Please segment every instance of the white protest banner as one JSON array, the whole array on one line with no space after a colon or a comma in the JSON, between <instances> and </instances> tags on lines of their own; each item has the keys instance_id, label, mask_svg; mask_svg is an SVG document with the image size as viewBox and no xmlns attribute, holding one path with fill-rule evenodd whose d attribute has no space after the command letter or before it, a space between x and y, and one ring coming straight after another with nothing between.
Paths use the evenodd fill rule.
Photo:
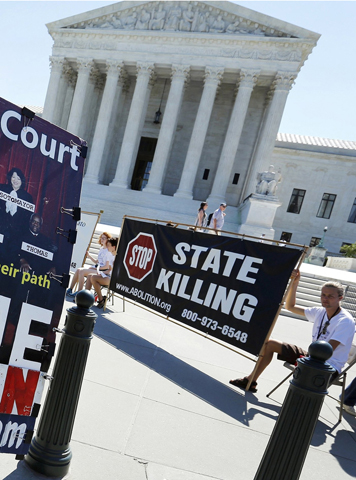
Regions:
<instances>
[{"instance_id":1,"label":"white protest banner","mask_svg":"<svg viewBox=\"0 0 356 480\"><path fill-rule=\"evenodd\" d=\"M74 246L72 256L70 269L73 273L79 268L83 266L85 260L85 256L86 252L89 248L96 226L100 219L101 213L97 213L85 212L81 211L81 220L77 222L77 240Z\"/></svg>"}]
</instances>

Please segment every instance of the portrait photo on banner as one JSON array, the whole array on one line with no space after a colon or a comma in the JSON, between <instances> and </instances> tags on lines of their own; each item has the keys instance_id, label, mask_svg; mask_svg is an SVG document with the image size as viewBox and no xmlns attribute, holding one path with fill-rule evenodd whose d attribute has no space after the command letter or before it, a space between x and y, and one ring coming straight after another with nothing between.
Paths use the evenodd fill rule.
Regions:
<instances>
[{"instance_id":1,"label":"portrait photo on banner","mask_svg":"<svg viewBox=\"0 0 356 480\"><path fill-rule=\"evenodd\" d=\"M10 300L7 317L0 329L2 334L0 352L0 363L8 363L23 303L42 308L52 312L50 326L54 326L58 323L62 308L65 291L60 284L51 277L68 273L73 245L68 240L67 236L58 233L76 229L76 223L71 216L61 213L61 207L68 208L79 206L84 160L80 155L80 139L34 115L31 119L20 108L0 98L0 277L1 295ZM47 340L54 340L54 335L48 325Z\"/></svg>"}]
</instances>

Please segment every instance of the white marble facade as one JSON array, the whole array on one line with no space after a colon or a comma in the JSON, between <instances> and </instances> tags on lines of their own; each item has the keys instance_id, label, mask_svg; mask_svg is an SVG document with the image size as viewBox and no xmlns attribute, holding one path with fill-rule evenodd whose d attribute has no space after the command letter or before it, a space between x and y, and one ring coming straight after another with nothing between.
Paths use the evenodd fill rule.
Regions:
<instances>
[{"instance_id":1,"label":"white marble facade","mask_svg":"<svg viewBox=\"0 0 356 480\"><path fill-rule=\"evenodd\" d=\"M318 40L318 34L228 2L196 2L174 1L136 2L125 1L48 24L48 30L54 41L51 63L51 75L43 113L43 117L89 141L89 151L82 197L82 208L93 211L104 210L103 222L120 225L124 214L191 223L200 202L208 199L210 212L223 201L228 202L227 229L237 231L237 208L246 197L255 191L257 173L264 170L271 164L278 130L289 92L299 72ZM144 185L139 174L138 164L141 158L144 165L148 165ZM152 122L158 109L162 112L159 123Z\"/></svg>"}]
</instances>

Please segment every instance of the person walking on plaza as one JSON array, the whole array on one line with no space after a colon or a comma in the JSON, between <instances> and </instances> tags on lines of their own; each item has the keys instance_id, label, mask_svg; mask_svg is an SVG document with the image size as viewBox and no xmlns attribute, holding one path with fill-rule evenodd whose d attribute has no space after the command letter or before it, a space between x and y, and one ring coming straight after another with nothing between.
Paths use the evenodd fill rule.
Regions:
<instances>
[{"instance_id":1,"label":"person walking on plaza","mask_svg":"<svg viewBox=\"0 0 356 480\"><path fill-rule=\"evenodd\" d=\"M208 203L206 202L202 202L198 211L197 218L196 216L195 226L199 227L198 230L205 228L207 223L207 217L206 210L208 207Z\"/></svg>"},{"instance_id":2,"label":"person walking on plaza","mask_svg":"<svg viewBox=\"0 0 356 480\"><path fill-rule=\"evenodd\" d=\"M212 227L215 231L210 231L210 233L214 233L218 235L221 235L220 231L222 230L224 223L224 218L226 214L225 211L227 206L226 203L221 203L219 209L215 210L212 218L212 223L213 221Z\"/></svg>"},{"instance_id":3,"label":"person walking on plaza","mask_svg":"<svg viewBox=\"0 0 356 480\"><path fill-rule=\"evenodd\" d=\"M313 322L312 337L312 341L322 340L327 342L333 347L333 353L328 362L335 370L334 374L331 376L330 383L339 375L344 365L348 358L355 332L355 323L351 314L346 310L342 308L340 304L343 298L344 292L342 285L337 282L326 282L321 289L321 301L322 307L311 307L307 308L296 306L296 293L300 278L300 271L295 269L292 273L293 282L286 298L286 309L292 312L306 317L308 321ZM232 380L228 383L245 390L250 380L252 380L249 390L253 392L257 392L257 380L262 373L272 360L274 352L278 354L278 359L294 364L299 357L308 355L307 351L295 345L285 343L271 339L266 342L261 361L259 363L255 372L243 378Z\"/></svg>"}]
</instances>

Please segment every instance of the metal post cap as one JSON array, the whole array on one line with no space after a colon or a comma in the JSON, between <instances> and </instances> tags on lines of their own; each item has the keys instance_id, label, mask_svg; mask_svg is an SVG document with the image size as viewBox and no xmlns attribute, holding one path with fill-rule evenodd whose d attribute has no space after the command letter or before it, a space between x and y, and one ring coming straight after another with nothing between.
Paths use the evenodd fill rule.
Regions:
<instances>
[{"instance_id":1,"label":"metal post cap","mask_svg":"<svg viewBox=\"0 0 356 480\"><path fill-rule=\"evenodd\" d=\"M333 353L333 349L329 342L323 341L316 341L309 345L308 352L309 354L312 359L315 360L323 362L327 361L332 355Z\"/></svg>"},{"instance_id":2,"label":"metal post cap","mask_svg":"<svg viewBox=\"0 0 356 480\"><path fill-rule=\"evenodd\" d=\"M93 294L89 291L84 289L84 290L79 291L75 297L75 302L78 307L84 309L89 309L94 305L95 299Z\"/></svg>"}]
</instances>

